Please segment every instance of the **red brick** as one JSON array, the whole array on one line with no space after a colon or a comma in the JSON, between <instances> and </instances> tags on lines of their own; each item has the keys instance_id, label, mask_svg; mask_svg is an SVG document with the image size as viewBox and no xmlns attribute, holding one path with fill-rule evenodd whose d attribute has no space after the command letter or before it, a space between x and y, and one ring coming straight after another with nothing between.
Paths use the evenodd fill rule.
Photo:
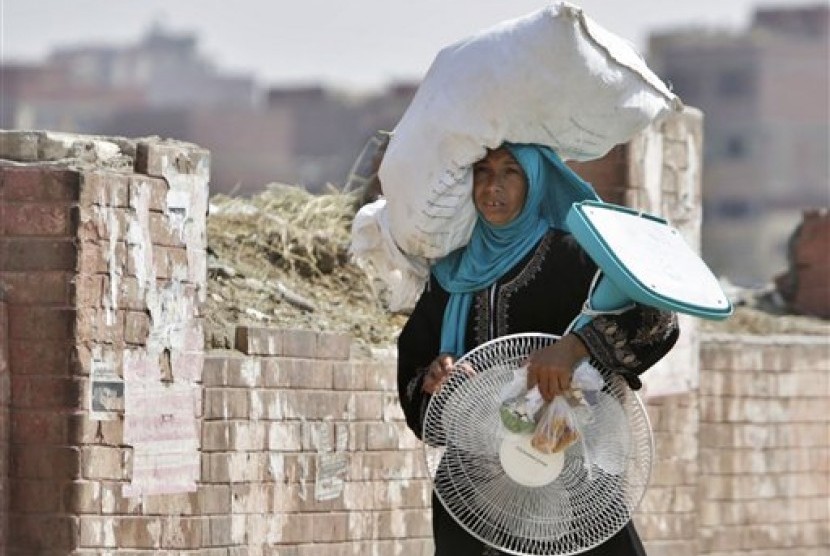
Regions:
<instances>
[{"instance_id":1,"label":"red brick","mask_svg":"<svg viewBox=\"0 0 830 556\"><path fill-rule=\"evenodd\" d=\"M125 312L121 311L91 308L78 308L75 329L75 339L80 342L89 342L123 344L124 340ZM110 323L109 318L113 318Z\"/></svg>"},{"instance_id":2,"label":"red brick","mask_svg":"<svg viewBox=\"0 0 830 556\"><path fill-rule=\"evenodd\" d=\"M71 338L73 334L75 315L75 311L70 309L20 305L8 305L9 329L9 339L27 339L58 340Z\"/></svg>"},{"instance_id":3,"label":"red brick","mask_svg":"<svg viewBox=\"0 0 830 556\"><path fill-rule=\"evenodd\" d=\"M75 540L77 536L77 526L74 520L67 516L54 516L34 514L20 515L14 514L9 517L9 541L8 552L9 556L38 555L53 555L61 553L65 554L71 552L75 545Z\"/></svg>"},{"instance_id":4,"label":"red brick","mask_svg":"<svg viewBox=\"0 0 830 556\"><path fill-rule=\"evenodd\" d=\"M22 478L41 479L70 479L79 478L80 462L80 452L78 448L62 446L34 445L29 444L12 444L10 476L16 479Z\"/></svg>"},{"instance_id":5,"label":"red brick","mask_svg":"<svg viewBox=\"0 0 830 556\"><path fill-rule=\"evenodd\" d=\"M110 171L95 170L82 173L79 180L80 190L79 201L82 207L88 207L92 205L115 207L128 207L128 191L129 175Z\"/></svg>"},{"instance_id":6,"label":"red brick","mask_svg":"<svg viewBox=\"0 0 830 556\"><path fill-rule=\"evenodd\" d=\"M0 270L19 271L58 270L74 270L76 263L76 250L73 240L26 238L28 239L0 239Z\"/></svg>"},{"instance_id":7,"label":"red brick","mask_svg":"<svg viewBox=\"0 0 830 556\"><path fill-rule=\"evenodd\" d=\"M64 203L6 203L3 219L0 223L0 232L8 236L66 236L72 234L72 228L70 214L70 207Z\"/></svg>"},{"instance_id":8,"label":"red brick","mask_svg":"<svg viewBox=\"0 0 830 556\"><path fill-rule=\"evenodd\" d=\"M153 253L154 266L157 278L162 279L168 279L172 278L175 272L185 271L178 276L186 280L187 276L188 261L186 248L182 248L158 246L154 246Z\"/></svg>"},{"instance_id":9,"label":"red brick","mask_svg":"<svg viewBox=\"0 0 830 556\"><path fill-rule=\"evenodd\" d=\"M148 207L150 211L164 212L167 208L167 194L169 186L166 180L162 178L156 178L140 175L131 175L129 182L129 202L131 207L137 208L137 197L140 191L145 190L148 192Z\"/></svg>"},{"instance_id":10,"label":"red brick","mask_svg":"<svg viewBox=\"0 0 830 556\"><path fill-rule=\"evenodd\" d=\"M69 426L68 414L59 412L51 409L45 410L41 409L33 410L16 409L11 415L11 430L10 441L14 443L63 445L67 443Z\"/></svg>"},{"instance_id":11,"label":"red brick","mask_svg":"<svg viewBox=\"0 0 830 556\"><path fill-rule=\"evenodd\" d=\"M8 322L6 294L2 283L0 280L0 373L8 372L8 368L6 364L8 360Z\"/></svg>"},{"instance_id":12,"label":"red brick","mask_svg":"<svg viewBox=\"0 0 830 556\"><path fill-rule=\"evenodd\" d=\"M183 549L200 547L202 538L202 517L167 516L163 519L162 526L162 536L161 543L163 548L174 548Z\"/></svg>"},{"instance_id":13,"label":"red brick","mask_svg":"<svg viewBox=\"0 0 830 556\"><path fill-rule=\"evenodd\" d=\"M70 285L71 297L71 303L73 307L102 307L103 303L105 275L96 274L84 274L75 274L74 279ZM105 294L109 295L108 290Z\"/></svg>"},{"instance_id":14,"label":"red brick","mask_svg":"<svg viewBox=\"0 0 830 556\"><path fill-rule=\"evenodd\" d=\"M82 395L82 386L79 381L71 378L55 377L39 375L11 375L11 406L14 411L23 408L38 409L69 410L78 409Z\"/></svg>"},{"instance_id":15,"label":"red brick","mask_svg":"<svg viewBox=\"0 0 830 556\"><path fill-rule=\"evenodd\" d=\"M126 448L121 448L113 446L96 445L88 446L81 446L81 473L84 478L93 479L105 479L118 480L123 479L125 474L124 455Z\"/></svg>"},{"instance_id":16,"label":"red brick","mask_svg":"<svg viewBox=\"0 0 830 556\"><path fill-rule=\"evenodd\" d=\"M69 443L73 445L80 445L93 444L103 446L119 446L123 445L123 423L117 420L99 421L90 420L88 413L77 413L64 416L67 422Z\"/></svg>"},{"instance_id":17,"label":"red brick","mask_svg":"<svg viewBox=\"0 0 830 556\"><path fill-rule=\"evenodd\" d=\"M237 326L235 334L235 348L245 354L252 355L282 355L284 342L285 331L278 329L265 327L245 326Z\"/></svg>"},{"instance_id":18,"label":"red brick","mask_svg":"<svg viewBox=\"0 0 830 556\"><path fill-rule=\"evenodd\" d=\"M2 166L0 170L0 195L7 201L74 201L79 199L79 175L77 171L62 169L53 169L38 167L16 167Z\"/></svg>"},{"instance_id":19,"label":"red brick","mask_svg":"<svg viewBox=\"0 0 830 556\"><path fill-rule=\"evenodd\" d=\"M146 311L147 307L145 296L145 292L141 290L138 280L134 276L122 275L118 280L116 305L118 309L127 309L137 311ZM110 297L110 277L104 277L104 295Z\"/></svg>"},{"instance_id":20,"label":"red brick","mask_svg":"<svg viewBox=\"0 0 830 556\"><path fill-rule=\"evenodd\" d=\"M311 330L303 330L297 329L295 330L288 330L284 332L283 347L283 355L290 357L300 357L317 358L317 349L318 333Z\"/></svg>"},{"instance_id":21,"label":"red brick","mask_svg":"<svg viewBox=\"0 0 830 556\"><path fill-rule=\"evenodd\" d=\"M187 144L167 144L157 141L141 141L136 146L135 164L134 168L136 173L150 176L163 177L166 169L163 164L171 165L172 169L182 174L191 174L195 173L200 162L210 156L208 150Z\"/></svg>"},{"instance_id":22,"label":"red brick","mask_svg":"<svg viewBox=\"0 0 830 556\"><path fill-rule=\"evenodd\" d=\"M66 306L70 304L70 281L72 277L72 273L65 271L7 272L0 272L0 283L4 286L8 301L14 304L43 305L54 304Z\"/></svg>"},{"instance_id":23,"label":"red brick","mask_svg":"<svg viewBox=\"0 0 830 556\"><path fill-rule=\"evenodd\" d=\"M58 481L19 479L11 481L10 509L12 513L58 513L62 507L61 492L64 484Z\"/></svg>"},{"instance_id":24,"label":"red brick","mask_svg":"<svg viewBox=\"0 0 830 556\"><path fill-rule=\"evenodd\" d=\"M127 343L145 345L147 340L151 325L149 313L136 311L127 311L124 334L124 338Z\"/></svg>"},{"instance_id":25,"label":"red brick","mask_svg":"<svg viewBox=\"0 0 830 556\"><path fill-rule=\"evenodd\" d=\"M78 259L77 268L79 272L89 274L108 272L108 246L98 241L79 241L77 255Z\"/></svg>"},{"instance_id":26,"label":"red brick","mask_svg":"<svg viewBox=\"0 0 830 556\"><path fill-rule=\"evenodd\" d=\"M317 351L316 356L321 359L325 359L348 360L350 356L352 339L350 335L346 334L326 332L322 332L318 334L317 343Z\"/></svg>"},{"instance_id":27,"label":"red brick","mask_svg":"<svg viewBox=\"0 0 830 556\"><path fill-rule=\"evenodd\" d=\"M13 375L43 375L70 376L70 367L71 355L73 347L71 341L49 340L31 340L20 339L8 341L10 367Z\"/></svg>"},{"instance_id":28,"label":"red brick","mask_svg":"<svg viewBox=\"0 0 830 556\"><path fill-rule=\"evenodd\" d=\"M155 548L159 547L161 540L161 520L157 517L151 517L138 516L134 517L117 517L114 528L115 532L115 538L119 539L119 548Z\"/></svg>"},{"instance_id":29,"label":"red brick","mask_svg":"<svg viewBox=\"0 0 830 556\"><path fill-rule=\"evenodd\" d=\"M102 510L102 487L98 482L90 481L73 481L68 483L64 483L62 491L62 509L73 514L100 514Z\"/></svg>"},{"instance_id":30,"label":"red brick","mask_svg":"<svg viewBox=\"0 0 830 556\"><path fill-rule=\"evenodd\" d=\"M80 219L76 233L78 241L83 242L100 242L108 248L111 236L114 234L116 238L122 238L126 236L132 216L128 209L122 208L107 208L96 211L88 211L86 215Z\"/></svg>"},{"instance_id":31,"label":"red brick","mask_svg":"<svg viewBox=\"0 0 830 556\"><path fill-rule=\"evenodd\" d=\"M179 231L172 226L170 219L167 215L159 213L151 212L149 218L150 236L152 244L155 246L159 245L173 247L184 247L182 236Z\"/></svg>"}]
</instances>

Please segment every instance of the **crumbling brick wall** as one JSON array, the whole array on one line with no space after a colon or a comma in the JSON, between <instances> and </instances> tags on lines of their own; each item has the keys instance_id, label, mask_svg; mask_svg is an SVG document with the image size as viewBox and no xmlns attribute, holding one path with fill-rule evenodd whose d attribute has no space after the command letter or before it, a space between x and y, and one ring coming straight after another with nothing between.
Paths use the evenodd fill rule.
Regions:
<instances>
[{"instance_id":1,"label":"crumbling brick wall","mask_svg":"<svg viewBox=\"0 0 830 556\"><path fill-rule=\"evenodd\" d=\"M367 359L351 354L346 336L315 331L238 328L236 350L203 352L199 304L206 280L204 227L207 187L207 153L193 145L153 140L135 142L18 132L0 137L0 258L0 288L6 289L6 323L0 301L0 449L3 444L3 409L8 407L8 477L0 473L0 505L7 492L9 525L0 530L8 554L188 553L205 555L276 554L291 556L376 553L419 556L430 554L429 487L418 443L404 425L396 399L394 353L377 352ZM751 544L758 535L813 556L827 539L826 518L814 496L782 488L806 477L812 488L826 467L827 446L809 439L827 434L826 421L808 421L797 407L813 407L826 390L827 354L812 350L807 367L793 359L799 349L743 341L715 348L752 353L724 361L711 355L699 376L699 337L694 320L682 323L683 339L661 366L648 372L644 394L655 433L657 453L652 484L635 518L651 556L719 555L766 556L771 553ZM692 111L656 125L599 163L612 167L590 169L604 198L667 216L696 248L699 228L700 114ZM738 374L754 381L758 369L773 370L780 387L773 397L790 411L750 417L777 430L771 444L760 444L780 461L795 446L781 439L790 423L812 432L795 447L800 464L814 467L778 476L775 495L746 502L744 476L710 463L758 464L747 448L708 443L726 429L748 435L737 421L755 393L719 387ZM811 514L800 512L778 529L760 499L790 508L805 502ZM769 486L766 468L754 469L762 492ZM824 388L803 394L804 379ZM738 547L721 549L736 536L747 540ZM716 412L732 406L729 420Z\"/></svg>"},{"instance_id":2,"label":"crumbling brick wall","mask_svg":"<svg viewBox=\"0 0 830 556\"><path fill-rule=\"evenodd\" d=\"M4 452L7 475L9 513L7 543L10 554L49 550L66 551L72 548L73 523L64 508L64 495L69 500L80 461L79 449L70 442L71 425L81 388L71 371L70 360L75 312L71 307L76 292L73 282L77 253L72 238L77 222L78 173L63 168L35 167L5 163L0 168L0 280L6 293L7 325L3 331L7 337L8 389L3 397L9 408L9 450Z\"/></svg>"},{"instance_id":3,"label":"crumbling brick wall","mask_svg":"<svg viewBox=\"0 0 830 556\"><path fill-rule=\"evenodd\" d=\"M45 133L1 132L0 143L0 263L0 282L7 295L8 364L11 386L0 399L9 401L11 423L8 452L9 524L5 545L9 554L58 554L115 547L170 548L193 545L192 534L179 510L148 496L195 491L200 469L198 417L204 340L197 308L206 286L207 153L191 144L153 140L135 142Z\"/></svg>"},{"instance_id":4,"label":"crumbling brick wall","mask_svg":"<svg viewBox=\"0 0 830 556\"><path fill-rule=\"evenodd\" d=\"M4 289L0 285L0 554L4 554L8 538L8 510L10 494L9 489L9 456L10 414L9 410L10 394L10 376L8 364L8 327L7 314Z\"/></svg>"}]
</instances>

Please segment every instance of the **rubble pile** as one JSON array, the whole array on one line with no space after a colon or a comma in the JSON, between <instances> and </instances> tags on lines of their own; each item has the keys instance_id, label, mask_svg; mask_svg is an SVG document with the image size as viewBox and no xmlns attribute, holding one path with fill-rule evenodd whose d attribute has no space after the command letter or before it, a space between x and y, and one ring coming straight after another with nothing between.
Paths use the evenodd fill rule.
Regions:
<instances>
[{"instance_id":1,"label":"rubble pile","mask_svg":"<svg viewBox=\"0 0 830 556\"><path fill-rule=\"evenodd\" d=\"M208 243L208 292L204 312L207 330L208 347L232 347L235 325L249 325L320 330L350 333L358 346L392 346L407 316L388 312L383 302L384 294L378 283L350 260L348 252L351 222L357 209L358 200L353 194L334 192L315 196L301 188L273 183L262 192L250 198L216 195L211 198L207 225Z\"/></svg>"}]
</instances>

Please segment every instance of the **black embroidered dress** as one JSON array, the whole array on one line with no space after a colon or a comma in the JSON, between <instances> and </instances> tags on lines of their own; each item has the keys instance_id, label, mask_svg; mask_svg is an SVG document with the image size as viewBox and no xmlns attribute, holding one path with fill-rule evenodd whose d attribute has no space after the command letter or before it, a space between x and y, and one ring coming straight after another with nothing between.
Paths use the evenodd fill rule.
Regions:
<instances>
[{"instance_id":1,"label":"black embroidered dress","mask_svg":"<svg viewBox=\"0 0 830 556\"><path fill-rule=\"evenodd\" d=\"M552 228L527 256L492 286L475 294L467 326L465 352L495 337L522 332L542 332L561 335L580 310L586 298L596 267L570 235ZM576 333L587 347L594 365L604 372L619 373L635 390L641 387L639 375L663 357L675 343L679 334L676 315L640 305L618 316L599 316ZM442 319L449 295L432 276L429 285L420 298L398 340L398 384L400 401L409 427L420 438L429 395L421 390L426 370L439 352ZM433 525L437 556L478 556L499 553L482 545L455 522L433 495ZM607 555L622 556L645 555L634 527L630 524L612 539L585 554L593 556Z\"/></svg>"}]
</instances>

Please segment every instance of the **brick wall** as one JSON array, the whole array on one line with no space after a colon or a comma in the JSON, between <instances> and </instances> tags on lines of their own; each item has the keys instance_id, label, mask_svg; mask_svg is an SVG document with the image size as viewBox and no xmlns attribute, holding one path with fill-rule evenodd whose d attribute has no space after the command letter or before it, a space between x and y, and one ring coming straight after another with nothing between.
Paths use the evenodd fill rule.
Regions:
<instances>
[{"instance_id":1,"label":"brick wall","mask_svg":"<svg viewBox=\"0 0 830 556\"><path fill-rule=\"evenodd\" d=\"M406 428L396 402L394 353L378 352L369 358L348 357L348 337L308 331L238 328L236 350L210 350L205 357L202 438L202 481L199 492L203 517L203 547L220 545L257 554L377 554L430 555L429 504L430 486L424 472L420 445ZM824 410L830 402L828 345L822 338L719 336L704 339L700 392L647 399L647 407L655 436L656 456L651 485L634 517L650 556L778 556L786 551L801 556L819 556L830 546L830 515L827 504L830 451L830 419Z\"/></svg>"},{"instance_id":2,"label":"brick wall","mask_svg":"<svg viewBox=\"0 0 830 556\"><path fill-rule=\"evenodd\" d=\"M194 496L199 475L198 426L203 335L197 309L206 286L205 223L207 200L207 153L189 144L155 140L143 142L45 133L0 132L0 287L6 291L10 388L2 388L0 401L8 401L11 421L8 451L9 525L4 545L10 555L97 553L114 546L147 548L188 546L185 518L164 496Z\"/></svg>"},{"instance_id":3,"label":"brick wall","mask_svg":"<svg viewBox=\"0 0 830 556\"><path fill-rule=\"evenodd\" d=\"M790 238L788 250L789 270L775 279L777 287L792 310L801 314L830 319L830 208L804 211L802 220Z\"/></svg>"},{"instance_id":4,"label":"brick wall","mask_svg":"<svg viewBox=\"0 0 830 556\"><path fill-rule=\"evenodd\" d=\"M48 133L0 132L0 244L0 289L6 290L6 323L0 306L0 342L8 337L6 358L0 343L0 447L7 456L8 473L0 473L0 512L5 494L9 502L8 527L0 520L0 546L9 554L277 554L284 556L367 554L430 555L429 490L418 442L405 426L396 399L394 353L377 350L369 357L351 354L349 337L312 331L237 328L236 350L204 352L199 303L205 292L205 219L208 154L195 146L174 142L56 136ZM657 454L652 484L635 518L651 555L771 556L785 550L804 556L815 556L828 545L826 476L828 471L827 376L830 355L818 343L739 338L709 339L704 347L703 376L699 376L699 337L694 321L683 323L683 339L664 364L646 375L646 404L654 428ZM594 179L605 198L668 216L696 247L699 213L700 115L693 111L655 126L582 173ZM9 408L7 451L4 445L3 408ZM774 379L759 384L759 372Z\"/></svg>"},{"instance_id":5,"label":"brick wall","mask_svg":"<svg viewBox=\"0 0 830 556\"><path fill-rule=\"evenodd\" d=\"M237 328L237 351L210 351L206 357L204 373L204 420L202 424L202 484L199 492L212 501L210 546L231 546L251 554L307 555L372 554L412 556L431 555L431 527L429 519L429 485L419 442L407 429L397 402L395 358L392 354L379 354L371 359L350 358L350 337L322 332L245 328Z\"/></svg>"},{"instance_id":6,"label":"brick wall","mask_svg":"<svg viewBox=\"0 0 830 556\"><path fill-rule=\"evenodd\" d=\"M10 495L9 490L9 444L10 424L9 417L10 385L8 361L8 324L5 294L1 284L0 286L0 554L5 553L5 547L8 541L8 508Z\"/></svg>"},{"instance_id":7,"label":"brick wall","mask_svg":"<svg viewBox=\"0 0 830 556\"><path fill-rule=\"evenodd\" d=\"M779 555L818 556L830 553L830 416L830 344L823 337L802 337L712 336L703 344L700 395L700 476L697 507L701 556L775 556Z\"/></svg>"},{"instance_id":8,"label":"brick wall","mask_svg":"<svg viewBox=\"0 0 830 556\"><path fill-rule=\"evenodd\" d=\"M7 544L11 555L24 548L30 553L65 552L73 547L74 521L67 515L63 497L69 498L80 461L79 449L70 442L72 417L79 401L82 383L72 375L70 366L75 312L72 303L74 295L73 278L76 265L76 249L73 238L77 223L78 173L64 168L3 164L0 168L0 281L6 293L8 373L9 389L4 397L10 408L7 458L9 519Z\"/></svg>"}]
</instances>

